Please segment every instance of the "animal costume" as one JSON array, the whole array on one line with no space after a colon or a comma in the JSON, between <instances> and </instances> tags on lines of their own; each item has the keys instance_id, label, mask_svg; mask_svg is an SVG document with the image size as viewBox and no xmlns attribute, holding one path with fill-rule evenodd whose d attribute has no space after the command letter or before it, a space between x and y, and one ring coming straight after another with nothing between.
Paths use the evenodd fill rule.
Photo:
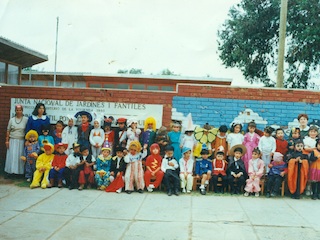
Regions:
<instances>
[{"instance_id":1,"label":"animal costume","mask_svg":"<svg viewBox=\"0 0 320 240\"><path fill-rule=\"evenodd\" d=\"M49 172L51 168L51 163L54 157L53 153L54 149L54 146L49 143L44 145L44 150L46 151L50 150L49 154L45 153L41 154L37 159L36 164L36 170L34 173L33 180L30 186L30 188L35 188L40 186L40 181L42 177L41 188L43 188L43 189L47 187L49 183L48 182L48 178Z\"/></svg>"},{"instance_id":2,"label":"animal costume","mask_svg":"<svg viewBox=\"0 0 320 240\"><path fill-rule=\"evenodd\" d=\"M248 132L244 135L244 139L242 144L247 148L247 152L246 153L242 158L244 162L246 170L247 171L248 171L249 161L250 160L252 159L252 153L253 149L257 147L259 143L260 139L260 137L257 133L253 132L253 133Z\"/></svg>"},{"instance_id":3,"label":"animal costume","mask_svg":"<svg viewBox=\"0 0 320 240\"><path fill-rule=\"evenodd\" d=\"M161 126L157 132L156 134L155 143L157 143L159 145L160 149L160 154L163 158L165 154L165 149L169 144L169 140L167 132L167 128L163 126Z\"/></svg>"},{"instance_id":4,"label":"animal costume","mask_svg":"<svg viewBox=\"0 0 320 240\"><path fill-rule=\"evenodd\" d=\"M54 156L53 160L51 164L52 168L50 170L49 175L50 185L54 187L55 181L56 178L58 181L58 186L61 187L62 187L62 183L65 165L66 165L66 160L68 156L65 153L61 154L57 152L54 155ZM56 151L58 147L62 146L66 149L67 148L67 144L59 143L54 146Z\"/></svg>"},{"instance_id":5,"label":"animal costume","mask_svg":"<svg viewBox=\"0 0 320 240\"><path fill-rule=\"evenodd\" d=\"M150 146L150 149L151 155L148 156L146 160L146 170L144 174L145 185L146 185L149 191L153 191L150 189L157 188L158 188L162 181L164 174L161 170L162 157L160 155L160 149L159 145L155 143ZM155 180L151 185L152 172L154 173Z\"/></svg>"},{"instance_id":6,"label":"animal costume","mask_svg":"<svg viewBox=\"0 0 320 240\"><path fill-rule=\"evenodd\" d=\"M260 178L263 176L264 172L264 162L262 159L258 158L254 159L249 160L248 175L249 177L250 178L246 180L246 185L244 190L249 193L256 192L254 193L260 192L261 188L260 187Z\"/></svg>"},{"instance_id":7,"label":"animal costume","mask_svg":"<svg viewBox=\"0 0 320 240\"><path fill-rule=\"evenodd\" d=\"M96 119L93 121L99 123L99 126L93 128L90 132L89 140L91 145L91 151L94 158L97 158L101 151L101 147L105 139L105 135L104 131L100 126L100 119Z\"/></svg>"},{"instance_id":8,"label":"animal costume","mask_svg":"<svg viewBox=\"0 0 320 240\"><path fill-rule=\"evenodd\" d=\"M129 147L129 152L124 158L124 159L127 164L127 168L125 174L125 190L130 192L134 190L134 185L139 190L143 190L145 186L144 178L144 174L142 164L142 159L146 157L147 155L147 151L148 150L144 149L143 153L140 153L141 149L141 144L137 141L132 141ZM130 148L132 148L136 149L136 154L134 155L133 156L130 152Z\"/></svg>"}]
</instances>

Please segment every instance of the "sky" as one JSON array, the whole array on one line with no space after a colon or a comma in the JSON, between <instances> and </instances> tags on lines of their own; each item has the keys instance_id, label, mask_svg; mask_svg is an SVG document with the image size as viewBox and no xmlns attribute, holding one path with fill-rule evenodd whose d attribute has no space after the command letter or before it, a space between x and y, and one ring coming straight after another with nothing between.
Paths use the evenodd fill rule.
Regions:
<instances>
[{"instance_id":1,"label":"sky","mask_svg":"<svg viewBox=\"0 0 320 240\"><path fill-rule=\"evenodd\" d=\"M169 69L176 74L189 77L204 77L208 75L215 78L231 78L234 86L251 86L245 80L239 69L225 68L218 56L217 32L228 17L228 12L230 8L242 0L116 0L27 0L0 0L0 35L8 39L49 56L49 61L35 66L32 68L43 71L54 71L54 65L57 17L59 16L57 72L81 72L101 74L115 74L120 69L129 69L134 68L141 69L146 74L158 74L164 69Z\"/></svg>"}]
</instances>

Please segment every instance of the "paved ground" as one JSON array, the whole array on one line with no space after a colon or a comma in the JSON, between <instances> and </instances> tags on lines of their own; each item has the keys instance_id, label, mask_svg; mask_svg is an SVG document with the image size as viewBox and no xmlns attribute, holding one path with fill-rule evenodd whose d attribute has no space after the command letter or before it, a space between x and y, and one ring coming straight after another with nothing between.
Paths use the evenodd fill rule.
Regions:
<instances>
[{"instance_id":1,"label":"paved ground","mask_svg":"<svg viewBox=\"0 0 320 240\"><path fill-rule=\"evenodd\" d=\"M197 193L186 195L168 197L166 194L157 192L140 194L136 193L129 195L125 193L120 194L103 192L96 190L85 190L81 191L55 188L49 189L31 189L0 181L0 239L113 239L238 239L291 239L320 239L320 200L315 201L308 199L293 200L288 197L273 199L238 196L211 194L204 196Z\"/></svg>"}]
</instances>

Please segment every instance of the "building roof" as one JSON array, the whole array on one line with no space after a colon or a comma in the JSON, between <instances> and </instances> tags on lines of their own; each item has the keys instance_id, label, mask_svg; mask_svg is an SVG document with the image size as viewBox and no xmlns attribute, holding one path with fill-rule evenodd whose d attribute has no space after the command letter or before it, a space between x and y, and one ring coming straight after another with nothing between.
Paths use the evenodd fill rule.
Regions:
<instances>
[{"instance_id":1,"label":"building roof","mask_svg":"<svg viewBox=\"0 0 320 240\"><path fill-rule=\"evenodd\" d=\"M0 36L0 59L22 66L22 68L29 67L33 66L33 65L48 61L48 56L21 45Z\"/></svg>"}]
</instances>

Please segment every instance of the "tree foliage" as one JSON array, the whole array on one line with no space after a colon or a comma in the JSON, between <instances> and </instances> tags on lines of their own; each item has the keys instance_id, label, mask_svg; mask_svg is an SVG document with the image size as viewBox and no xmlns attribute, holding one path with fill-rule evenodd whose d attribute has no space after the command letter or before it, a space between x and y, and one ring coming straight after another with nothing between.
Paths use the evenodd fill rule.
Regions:
<instances>
[{"instance_id":1,"label":"tree foliage","mask_svg":"<svg viewBox=\"0 0 320 240\"><path fill-rule=\"evenodd\" d=\"M219 55L226 67L236 67L240 69L248 82L252 83L257 82L261 82L266 86L275 86L275 80L270 78L270 73L276 69L278 56L277 54L279 33L280 11L280 4L281 0L244 0L239 4L231 8L229 12L229 18L224 24L222 30L218 32ZM286 50L285 63L286 68L284 86L290 88L305 88L312 87L310 80L313 74L317 69L320 62L320 0L290 0L288 3Z\"/></svg>"}]
</instances>

